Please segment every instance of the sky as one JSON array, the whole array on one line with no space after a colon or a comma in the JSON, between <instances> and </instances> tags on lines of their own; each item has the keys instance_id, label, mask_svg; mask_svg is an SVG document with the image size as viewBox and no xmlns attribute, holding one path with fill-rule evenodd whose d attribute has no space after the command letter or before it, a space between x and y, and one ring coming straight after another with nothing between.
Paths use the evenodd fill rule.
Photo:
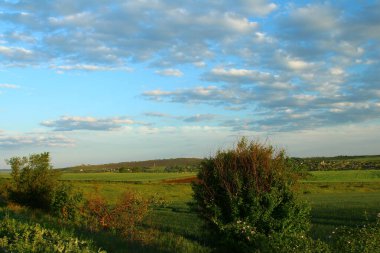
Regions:
<instances>
[{"instance_id":1,"label":"sky","mask_svg":"<svg viewBox=\"0 0 380 253\"><path fill-rule=\"evenodd\" d=\"M56 0L2 0L0 4L0 168L7 168L6 158L50 151L53 165L59 167L75 165L181 157L211 157L217 150L232 147L242 135L284 149L291 157L380 154L380 1L323 1L211 0L207 1L149 0Z\"/></svg>"}]
</instances>

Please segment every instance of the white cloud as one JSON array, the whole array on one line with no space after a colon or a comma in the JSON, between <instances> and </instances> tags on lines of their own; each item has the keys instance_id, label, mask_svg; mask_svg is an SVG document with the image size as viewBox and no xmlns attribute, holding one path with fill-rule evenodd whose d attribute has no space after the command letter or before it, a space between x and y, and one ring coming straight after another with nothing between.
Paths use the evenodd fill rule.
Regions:
<instances>
[{"instance_id":1,"label":"white cloud","mask_svg":"<svg viewBox=\"0 0 380 253\"><path fill-rule=\"evenodd\" d=\"M183 72L178 69L174 69L170 68L169 69L165 69L156 71L155 73L156 73L163 76L170 76L179 77L183 76Z\"/></svg>"},{"instance_id":2,"label":"white cloud","mask_svg":"<svg viewBox=\"0 0 380 253\"><path fill-rule=\"evenodd\" d=\"M102 118L87 117L73 116L63 116L57 120L50 120L42 122L41 125L51 128L55 131L72 131L81 130L104 131L110 131L120 129L126 125L139 124L143 124L145 123L135 121L124 117Z\"/></svg>"},{"instance_id":3,"label":"white cloud","mask_svg":"<svg viewBox=\"0 0 380 253\"><path fill-rule=\"evenodd\" d=\"M303 70L308 68L312 66L312 64L306 62L301 60L293 59L286 59L286 63L289 68L293 70Z\"/></svg>"},{"instance_id":4,"label":"white cloud","mask_svg":"<svg viewBox=\"0 0 380 253\"><path fill-rule=\"evenodd\" d=\"M0 46L0 52L10 61L16 60L16 54L20 58L34 55L38 51L38 59L30 64L44 65L48 63L65 66L73 62L78 65L101 65L107 63L112 66L131 62L142 61L149 62L155 65L165 64L170 67L180 63L190 63L203 67L205 62L221 52L222 48L216 45L232 44L241 40L242 36L251 36L258 28L258 24L250 19L255 16L268 14L278 7L274 4L263 0L257 1L249 1L243 0L233 4L227 1L214 2L214 1L198 4L170 1L157 1L153 2L140 1L126 3L112 0L106 4L102 1L91 1L91 8L87 2L75 3L71 0L65 0L64 2L36 3L31 4L26 2L1 4L2 10L0 17L6 24L3 28L3 33L9 33L15 29L28 31L28 39L23 39L20 46ZM5 43L12 44L10 36L2 38ZM90 70L98 70L96 67Z\"/></svg>"},{"instance_id":5,"label":"white cloud","mask_svg":"<svg viewBox=\"0 0 380 253\"><path fill-rule=\"evenodd\" d=\"M12 84L0 84L0 88L15 89L21 88L20 87L20 86Z\"/></svg>"},{"instance_id":6,"label":"white cloud","mask_svg":"<svg viewBox=\"0 0 380 253\"><path fill-rule=\"evenodd\" d=\"M198 61L193 63L194 65L195 66L199 68L205 67L207 64L203 61Z\"/></svg>"},{"instance_id":7,"label":"white cloud","mask_svg":"<svg viewBox=\"0 0 380 253\"><path fill-rule=\"evenodd\" d=\"M266 3L266 1L260 0L256 1L248 0L244 0L243 2L243 6L249 10L251 12L260 15L266 15L272 12L278 8L278 6L274 3Z\"/></svg>"},{"instance_id":8,"label":"white cloud","mask_svg":"<svg viewBox=\"0 0 380 253\"><path fill-rule=\"evenodd\" d=\"M195 122L210 121L215 119L216 117L216 115L212 114L196 114L196 115L188 117L183 120L186 122Z\"/></svg>"},{"instance_id":9,"label":"white cloud","mask_svg":"<svg viewBox=\"0 0 380 253\"><path fill-rule=\"evenodd\" d=\"M203 79L209 81L217 82L238 83L242 84L247 83L266 82L264 83L274 82L276 78L271 74L266 72L262 72L255 70L244 69L232 68L227 69L222 67L215 67L210 72L203 74Z\"/></svg>"},{"instance_id":10,"label":"white cloud","mask_svg":"<svg viewBox=\"0 0 380 253\"><path fill-rule=\"evenodd\" d=\"M25 64L29 62L33 62L37 60L37 55L31 50L26 48L20 47L4 46L0 45L0 59L4 59L2 65Z\"/></svg>"},{"instance_id":11,"label":"white cloud","mask_svg":"<svg viewBox=\"0 0 380 253\"><path fill-rule=\"evenodd\" d=\"M336 67L334 67L330 69L330 73L333 75L341 75L345 73L345 72L342 68Z\"/></svg>"},{"instance_id":12,"label":"white cloud","mask_svg":"<svg viewBox=\"0 0 380 253\"><path fill-rule=\"evenodd\" d=\"M28 56L32 55L32 51L31 50L20 47L14 47L0 46L0 54L2 54L8 56L20 55Z\"/></svg>"},{"instance_id":13,"label":"white cloud","mask_svg":"<svg viewBox=\"0 0 380 253\"><path fill-rule=\"evenodd\" d=\"M119 71L117 70L124 71L128 71L128 72L132 70L131 68L125 67L105 66L95 65L81 64L78 64L74 65L67 65L51 66L51 68L56 69L59 71L70 71L74 70L93 71Z\"/></svg>"},{"instance_id":14,"label":"white cloud","mask_svg":"<svg viewBox=\"0 0 380 253\"><path fill-rule=\"evenodd\" d=\"M378 89L379 77L378 73L380 56L379 43L380 6L378 2L358 3L355 8L347 8L349 4L341 1L317 3L279 5L265 0L212 1L196 4L188 2L168 1L107 1L92 1L90 5L85 1L64 0L64 2L30 2L25 1L0 3L2 10L0 18L3 22L0 49L0 57L3 66L22 64L50 66L58 71L104 71L123 70L128 65L138 63L155 69L159 75L182 77L185 64L202 68L194 71L195 75L204 70L203 75L193 77L201 82L198 87L188 84L184 78L171 89L160 88L143 92L143 97L160 102L172 102L195 105L205 104L227 109L228 113L248 111L253 115L246 115L248 127L255 128L262 124L268 129L285 129L316 128L323 124L334 125L380 118L377 105L380 98ZM113 118L82 121L62 119L44 123L53 129L61 127L89 129L111 129L127 125L127 122L118 122ZM353 103L345 109L338 103ZM309 115L306 123L299 121Z\"/></svg>"},{"instance_id":15,"label":"white cloud","mask_svg":"<svg viewBox=\"0 0 380 253\"><path fill-rule=\"evenodd\" d=\"M75 141L72 139L60 134L44 133L29 133L13 134L9 134L3 131L0 136L0 147L5 148L15 148L35 146L52 147L71 147L75 146Z\"/></svg>"},{"instance_id":16,"label":"white cloud","mask_svg":"<svg viewBox=\"0 0 380 253\"><path fill-rule=\"evenodd\" d=\"M89 26L96 21L95 19L95 15L94 15L89 12L83 11L85 12L76 13L64 16L58 17L49 17L48 19L49 23L50 23L55 26L64 26L68 25L73 26Z\"/></svg>"}]
</instances>

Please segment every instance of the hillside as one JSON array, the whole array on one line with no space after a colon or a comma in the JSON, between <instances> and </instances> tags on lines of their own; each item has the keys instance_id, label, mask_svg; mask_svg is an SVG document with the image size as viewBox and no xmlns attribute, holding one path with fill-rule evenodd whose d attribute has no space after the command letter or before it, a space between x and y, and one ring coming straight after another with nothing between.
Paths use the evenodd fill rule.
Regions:
<instances>
[{"instance_id":1,"label":"hillside","mask_svg":"<svg viewBox=\"0 0 380 253\"><path fill-rule=\"evenodd\" d=\"M196 158L175 158L171 159L161 159L142 161L137 161L114 163L105 164L97 165L82 165L71 167L63 168L59 169L64 172L96 172L113 171L128 172L133 171L156 172L161 171L180 170L184 170L189 171L197 169L202 159Z\"/></svg>"},{"instance_id":2,"label":"hillside","mask_svg":"<svg viewBox=\"0 0 380 253\"><path fill-rule=\"evenodd\" d=\"M161 159L141 161L137 161L113 163L96 165L83 165L85 164L71 167L63 168L59 169L64 172L103 172L107 171L118 172L193 172L198 170L200 162L203 160L199 158L175 158L171 159ZM311 157L303 158L293 157L292 159L298 164L303 166L305 170L313 171L316 170L357 170L380 169L380 155L368 155L366 156L346 156L324 157Z\"/></svg>"},{"instance_id":3,"label":"hillside","mask_svg":"<svg viewBox=\"0 0 380 253\"><path fill-rule=\"evenodd\" d=\"M297 158L293 158L294 161L305 168L305 169L310 171L321 170L380 170L380 155L368 155L366 156L346 156L324 157Z\"/></svg>"}]
</instances>

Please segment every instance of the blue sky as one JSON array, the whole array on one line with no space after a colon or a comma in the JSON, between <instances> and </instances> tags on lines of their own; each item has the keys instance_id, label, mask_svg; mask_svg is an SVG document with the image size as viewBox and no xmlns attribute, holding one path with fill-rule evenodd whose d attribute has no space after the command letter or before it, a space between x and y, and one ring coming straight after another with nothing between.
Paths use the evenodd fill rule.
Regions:
<instances>
[{"instance_id":1,"label":"blue sky","mask_svg":"<svg viewBox=\"0 0 380 253\"><path fill-rule=\"evenodd\" d=\"M219 0L202 1L144 0L125 1L117 0L74 0L46 1L6 0L0 2L0 168L7 168L3 159L46 151L51 152L53 164L57 167L79 164L98 163L178 157L203 157L212 155L220 148L230 147L241 135L267 142L277 147L286 149L289 155L298 156L380 154L380 1L282 1L248 0L229 1Z\"/></svg>"}]
</instances>

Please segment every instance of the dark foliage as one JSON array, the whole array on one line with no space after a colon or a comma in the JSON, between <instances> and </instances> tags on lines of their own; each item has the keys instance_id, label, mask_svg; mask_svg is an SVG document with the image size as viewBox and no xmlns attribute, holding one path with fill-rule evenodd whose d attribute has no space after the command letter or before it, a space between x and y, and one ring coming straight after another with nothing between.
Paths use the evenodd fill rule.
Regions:
<instances>
[{"instance_id":1,"label":"dark foliage","mask_svg":"<svg viewBox=\"0 0 380 253\"><path fill-rule=\"evenodd\" d=\"M58 184L59 173L57 171L53 170L50 161L49 153L45 153L37 154L33 154L28 157L13 157L6 162L11 166L12 171L11 173L12 179L11 186L9 190L9 196L11 200L24 205L45 210L49 210L55 190Z\"/></svg>"},{"instance_id":2,"label":"dark foliage","mask_svg":"<svg viewBox=\"0 0 380 253\"><path fill-rule=\"evenodd\" d=\"M198 177L199 181L193 184L194 196L198 213L205 223L211 236L223 243L225 249L244 252L256 249L261 249L275 247L269 243L277 240L268 240L272 237L278 237L284 235L305 238L309 227L309 207L296 199L293 189L296 183L298 174L294 169L290 159L288 159L283 151L276 152L273 147L254 142L249 142L243 138L234 149L218 152L215 157L205 159L202 163ZM292 240L288 240L291 248Z\"/></svg>"}]
</instances>

